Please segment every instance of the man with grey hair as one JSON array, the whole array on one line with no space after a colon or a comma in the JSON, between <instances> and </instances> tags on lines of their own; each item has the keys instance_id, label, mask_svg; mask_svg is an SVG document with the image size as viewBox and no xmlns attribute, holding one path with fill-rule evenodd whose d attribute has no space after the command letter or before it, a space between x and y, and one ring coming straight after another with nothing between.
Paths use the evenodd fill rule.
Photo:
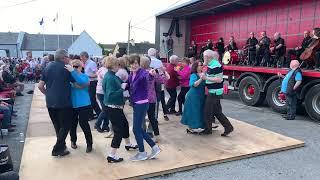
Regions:
<instances>
[{"instance_id":1,"label":"man with grey hair","mask_svg":"<svg viewBox=\"0 0 320 180\"><path fill-rule=\"evenodd\" d=\"M87 52L84 51L80 53L80 58L81 60L84 64L84 71L87 76L88 74L88 76L90 80L89 93L90 97L91 105L96 114L96 116L95 117L92 112L91 116L91 120L92 119L98 118L96 117L99 116L101 112L101 110L98 104L96 99L96 95L97 79L97 64L89 58L89 56Z\"/></svg>"},{"instance_id":2,"label":"man with grey hair","mask_svg":"<svg viewBox=\"0 0 320 180\"><path fill-rule=\"evenodd\" d=\"M66 148L65 140L71 127L72 115L73 114L71 96L71 82L75 82L72 77L68 70L65 69L65 65L69 63L69 59L67 51L63 49L57 49L55 55L55 61L48 64L42 73L41 79L38 85L39 90L44 94L46 99L46 103L51 120L55 129L57 139L52 151L52 156L64 156L70 153Z\"/></svg>"},{"instance_id":3,"label":"man with grey hair","mask_svg":"<svg viewBox=\"0 0 320 180\"><path fill-rule=\"evenodd\" d=\"M269 66L276 66L280 68L287 66L287 63L285 61L285 50L286 52L285 42L283 38L281 38L281 34L278 32L277 31L274 35L274 42L275 46L269 49L274 52L275 56L274 60L272 61L271 59L270 63L271 65Z\"/></svg>"},{"instance_id":4,"label":"man with grey hair","mask_svg":"<svg viewBox=\"0 0 320 180\"><path fill-rule=\"evenodd\" d=\"M220 123L221 123L225 130L221 136L226 136L233 131L233 127L227 117L222 113L222 109L220 101L222 97L223 93L223 69L219 61L219 55L217 51L207 50L203 53L205 65L207 65L207 72L201 76L201 79L205 80L206 86L208 89L208 93L205 104L204 114L205 126L205 130L201 134L212 134L212 124L213 116L218 119Z\"/></svg>"},{"instance_id":5,"label":"man with grey hair","mask_svg":"<svg viewBox=\"0 0 320 180\"><path fill-rule=\"evenodd\" d=\"M167 67L167 73L169 74L170 78L167 82L166 85L166 89L170 96L170 97L167 103L167 109L169 113L170 114L174 114L178 113L175 110L175 106L177 95L177 87L179 86L179 82L178 75L175 69L176 65L177 66L179 59L179 57L175 55L172 55L170 58L170 63Z\"/></svg>"}]
</instances>

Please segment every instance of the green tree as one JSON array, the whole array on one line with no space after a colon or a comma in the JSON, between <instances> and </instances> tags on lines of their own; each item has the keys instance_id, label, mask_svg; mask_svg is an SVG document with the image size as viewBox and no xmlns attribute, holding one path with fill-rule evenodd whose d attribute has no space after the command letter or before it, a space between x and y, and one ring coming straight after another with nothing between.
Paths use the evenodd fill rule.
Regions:
<instances>
[{"instance_id":1,"label":"green tree","mask_svg":"<svg viewBox=\"0 0 320 180\"><path fill-rule=\"evenodd\" d=\"M102 48L102 53L103 55L107 55L107 53L104 48L103 44L99 43L98 45Z\"/></svg>"}]
</instances>

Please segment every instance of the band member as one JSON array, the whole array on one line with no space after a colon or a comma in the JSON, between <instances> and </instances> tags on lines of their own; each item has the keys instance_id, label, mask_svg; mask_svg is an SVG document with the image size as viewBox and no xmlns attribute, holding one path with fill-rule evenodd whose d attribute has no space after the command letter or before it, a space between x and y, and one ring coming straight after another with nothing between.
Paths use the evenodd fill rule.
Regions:
<instances>
[{"instance_id":1,"label":"band member","mask_svg":"<svg viewBox=\"0 0 320 180\"><path fill-rule=\"evenodd\" d=\"M313 68L317 71L320 71L320 50L319 45L316 50L315 57L314 56L315 63L315 67ZM320 41L320 28L314 28L313 31L313 41ZM312 44L311 42L310 44Z\"/></svg>"},{"instance_id":2,"label":"band member","mask_svg":"<svg viewBox=\"0 0 320 180\"><path fill-rule=\"evenodd\" d=\"M222 37L221 36L216 44L215 48L216 48L219 54L220 60L219 58L220 62L222 58L225 51L224 46L225 48L224 43L224 41Z\"/></svg>"},{"instance_id":3,"label":"band member","mask_svg":"<svg viewBox=\"0 0 320 180\"><path fill-rule=\"evenodd\" d=\"M208 49L213 50L213 44L211 39L208 39L206 47L206 51Z\"/></svg>"},{"instance_id":4,"label":"band member","mask_svg":"<svg viewBox=\"0 0 320 180\"><path fill-rule=\"evenodd\" d=\"M227 50L230 51L238 50L237 46L234 39L234 36L231 36L229 42L229 43L226 47Z\"/></svg>"},{"instance_id":5,"label":"band member","mask_svg":"<svg viewBox=\"0 0 320 180\"><path fill-rule=\"evenodd\" d=\"M188 49L188 54L187 56L188 58L195 57L196 59L197 55L197 46L194 40L193 42L192 40L191 45Z\"/></svg>"},{"instance_id":6,"label":"band member","mask_svg":"<svg viewBox=\"0 0 320 180\"><path fill-rule=\"evenodd\" d=\"M258 40L255 37L255 36L254 32L250 32L250 38L247 40L246 45L247 49L248 47L248 61L249 65L252 65L254 62L256 55L256 45L258 44Z\"/></svg>"},{"instance_id":7,"label":"band member","mask_svg":"<svg viewBox=\"0 0 320 180\"><path fill-rule=\"evenodd\" d=\"M294 48L296 49L291 49L288 51L288 55L287 56L288 61L291 61L292 55L295 55L297 59L301 61L300 58L300 56L305 49L306 48L307 48L310 43L312 39L310 35L310 31L304 31L304 38L302 42L301 46Z\"/></svg>"},{"instance_id":8,"label":"band member","mask_svg":"<svg viewBox=\"0 0 320 180\"><path fill-rule=\"evenodd\" d=\"M271 62L271 66L275 64L278 67L284 67L286 66L285 57L284 59L286 47L285 46L285 42L283 38L281 38L281 34L278 32L277 31L274 35L274 42L275 46L270 48L270 51L275 53L275 57L274 61L276 62Z\"/></svg>"},{"instance_id":9,"label":"band member","mask_svg":"<svg viewBox=\"0 0 320 180\"><path fill-rule=\"evenodd\" d=\"M254 65L257 66L261 65L266 67L267 63L270 63L270 54L269 47L271 42L270 38L267 37L266 31L262 31L264 32L261 32L261 38L257 46L257 52L256 61Z\"/></svg>"}]
</instances>

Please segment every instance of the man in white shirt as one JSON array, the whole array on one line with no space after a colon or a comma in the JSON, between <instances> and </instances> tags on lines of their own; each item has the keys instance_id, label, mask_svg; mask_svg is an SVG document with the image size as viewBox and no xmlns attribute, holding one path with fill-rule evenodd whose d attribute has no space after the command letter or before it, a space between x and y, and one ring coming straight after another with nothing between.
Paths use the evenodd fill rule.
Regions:
<instances>
[{"instance_id":1,"label":"man in white shirt","mask_svg":"<svg viewBox=\"0 0 320 180\"><path fill-rule=\"evenodd\" d=\"M97 64L89 58L89 56L87 52L84 51L80 53L80 58L81 60L84 64L84 73L89 76L90 82L89 91L90 99L92 107L96 114L96 116L93 116L93 113L91 119L95 119L101 112L101 110L97 102L96 97L97 78L97 73L96 75L97 69Z\"/></svg>"}]
</instances>

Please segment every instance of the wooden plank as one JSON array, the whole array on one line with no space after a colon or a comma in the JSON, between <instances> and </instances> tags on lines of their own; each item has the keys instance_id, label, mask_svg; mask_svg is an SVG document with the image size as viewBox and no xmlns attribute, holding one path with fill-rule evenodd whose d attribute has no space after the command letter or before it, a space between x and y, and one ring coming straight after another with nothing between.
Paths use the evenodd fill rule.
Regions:
<instances>
[{"instance_id":1,"label":"wooden plank","mask_svg":"<svg viewBox=\"0 0 320 180\"><path fill-rule=\"evenodd\" d=\"M79 149L75 150L71 150L71 155L64 158L55 158L50 156L52 147L55 142L55 137L48 132L47 135L43 132L39 134L30 133L31 135L26 138L20 171L21 180L54 180L59 179L78 180L93 179L91 180L112 179L138 179L152 177L196 168L221 163L287 150L304 146L304 142L288 137L239 121L232 119L231 120L234 125L235 130L230 137L221 137L220 134L224 131L221 127L211 135L205 136L190 135L185 132L185 127L179 123L179 119L175 116L171 116L169 121L160 120L160 125L161 141L159 145L163 151L156 160L149 160L141 162L132 162L128 159L137 152L133 151L128 152L124 150L123 142L118 154L126 160L124 162L116 164L108 164L104 158L107 152L110 148L111 139L104 138L104 135L93 131L94 151L90 154L85 154L85 142L84 137L80 131L78 141ZM45 117L31 114L29 118L35 118L30 121L31 125L28 126L28 132L36 132L47 123L47 127L52 127L49 119L36 119ZM40 101L36 103L33 102L31 112L36 112L44 115L47 108L41 108L45 104ZM128 107L125 111L131 125L132 119L132 109ZM145 142L146 151L150 153L150 149ZM68 136L67 141L68 146L70 141ZM130 139L134 140L132 133ZM34 98L40 100L40 96ZM44 111L40 112L39 108Z\"/></svg>"}]
</instances>

